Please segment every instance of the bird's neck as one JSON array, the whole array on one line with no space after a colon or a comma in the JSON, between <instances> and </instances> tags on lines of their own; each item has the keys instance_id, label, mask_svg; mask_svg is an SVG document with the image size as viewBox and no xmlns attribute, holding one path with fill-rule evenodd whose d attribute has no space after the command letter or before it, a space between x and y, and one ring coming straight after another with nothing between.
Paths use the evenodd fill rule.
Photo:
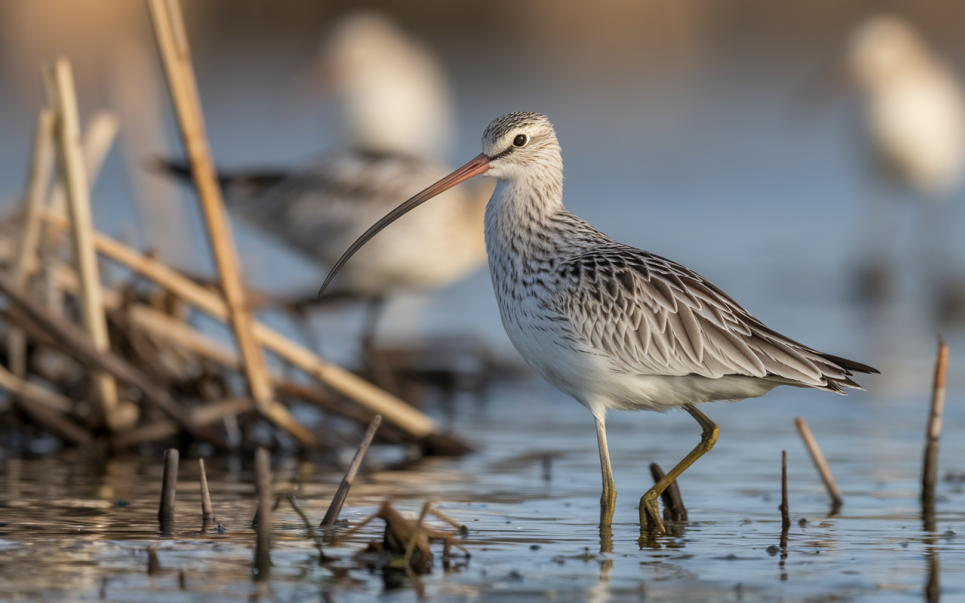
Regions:
<instances>
[{"instance_id":1,"label":"bird's neck","mask_svg":"<svg viewBox=\"0 0 965 603\"><path fill-rule=\"evenodd\" d=\"M529 265L559 254L559 245L566 240L558 236L554 231L558 216L566 212L562 200L562 171L539 173L532 176L499 180L486 209L485 218L486 245L491 265L497 260Z\"/></svg>"}]
</instances>

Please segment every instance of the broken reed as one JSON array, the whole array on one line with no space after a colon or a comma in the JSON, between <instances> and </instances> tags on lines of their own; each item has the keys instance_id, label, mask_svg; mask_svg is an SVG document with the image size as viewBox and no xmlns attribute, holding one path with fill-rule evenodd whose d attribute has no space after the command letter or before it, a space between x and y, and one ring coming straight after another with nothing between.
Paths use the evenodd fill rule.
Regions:
<instances>
[{"instance_id":1,"label":"broken reed","mask_svg":"<svg viewBox=\"0 0 965 603\"><path fill-rule=\"evenodd\" d=\"M256 516L256 548L254 566L255 579L260 581L267 580L270 575L271 563L270 553L272 516L270 454L265 448L258 448L255 455L255 480L258 505Z\"/></svg>"},{"instance_id":2,"label":"broken reed","mask_svg":"<svg viewBox=\"0 0 965 603\"><path fill-rule=\"evenodd\" d=\"M176 491L179 456L178 449L172 449L165 450L161 495L158 517L162 534L173 534Z\"/></svg>"},{"instance_id":3,"label":"broken reed","mask_svg":"<svg viewBox=\"0 0 965 603\"><path fill-rule=\"evenodd\" d=\"M938 341L938 355L936 363L928 424L926 430L922 477L922 483L921 500L926 513L934 511L935 492L938 470L939 443L941 434L944 403L945 403L947 367L948 359L948 346L939 336Z\"/></svg>"},{"instance_id":4,"label":"broken reed","mask_svg":"<svg viewBox=\"0 0 965 603\"><path fill-rule=\"evenodd\" d=\"M323 519L320 524L320 528L334 525L346 498L362 461L378 429L382 419L381 415L376 415L371 421L364 435L361 443L346 473L343 478Z\"/></svg>"},{"instance_id":5,"label":"broken reed","mask_svg":"<svg viewBox=\"0 0 965 603\"><path fill-rule=\"evenodd\" d=\"M807 423L803 417L795 417L795 424L818 471L832 501L832 515L836 513L843 503L843 499L832 474L830 468Z\"/></svg>"}]
</instances>

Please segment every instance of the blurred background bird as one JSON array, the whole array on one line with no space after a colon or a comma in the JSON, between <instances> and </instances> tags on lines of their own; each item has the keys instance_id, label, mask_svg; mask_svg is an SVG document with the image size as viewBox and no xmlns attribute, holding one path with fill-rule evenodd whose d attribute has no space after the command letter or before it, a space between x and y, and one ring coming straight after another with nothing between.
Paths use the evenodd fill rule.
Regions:
<instances>
[{"instance_id":1,"label":"blurred background bird","mask_svg":"<svg viewBox=\"0 0 965 603\"><path fill-rule=\"evenodd\" d=\"M436 159L444 155L454 133L450 96L443 69L427 47L409 38L388 19L374 12L352 14L337 23L318 60L297 77L296 88L305 87L305 77L318 77L337 94L347 141L346 148L325 154L309 164L292 169L260 168L218 172L227 206L235 215L326 269L332 265L346 247L387 211L450 171ZM407 216L384 240L367 248L334 287L333 296L363 300L368 308L361 336L369 368L383 386L391 388L390 369L375 351L375 334L386 299L402 289L441 289L480 269L486 258L481 224L490 188L461 188L446 193L450 201ZM288 309L305 318L304 309L316 302L313 291L298 299L286 300ZM161 167L170 173L190 179L187 163L163 160Z\"/></svg>"},{"instance_id":2,"label":"blurred background bird","mask_svg":"<svg viewBox=\"0 0 965 603\"><path fill-rule=\"evenodd\" d=\"M851 78L864 95L863 114L867 147L882 185L878 192L887 202L872 209L870 235L858 280L863 297L878 299L891 295L895 286L891 268L894 264L893 249L902 221L901 207L891 200L897 197L910 197L918 201L935 202L917 206L922 230L918 244L920 269L915 270L926 280L926 288L936 293L938 309L943 318L953 318L965 301L957 281L961 268L949 250L951 238L948 202L960 191L965 170L965 95L959 78L910 23L896 16L885 14L871 17L859 24L851 34L848 45L848 66Z\"/></svg>"}]
</instances>

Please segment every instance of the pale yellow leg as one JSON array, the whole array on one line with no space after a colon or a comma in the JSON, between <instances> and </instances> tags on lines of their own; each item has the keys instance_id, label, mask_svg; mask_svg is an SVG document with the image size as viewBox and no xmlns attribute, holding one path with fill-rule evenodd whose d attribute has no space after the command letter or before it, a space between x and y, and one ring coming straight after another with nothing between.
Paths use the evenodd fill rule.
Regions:
<instances>
[{"instance_id":1,"label":"pale yellow leg","mask_svg":"<svg viewBox=\"0 0 965 603\"><path fill-rule=\"evenodd\" d=\"M615 510L616 494L615 483L613 479L607 444L604 419L597 419L596 424L602 474L603 487L603 491L601 499L601 514L600 525L601 529L610 527Z\"/></svg>"},{"instance_id":2,"label":"pale yellow leg","mask_svg":"<svg viewBox=\"0 0 965 603\"><path fill-rule=\"evenodd\" d=\"M693 405L687 404L683 408L696 419L702 428L700 443L662 479L643 495L640 501L639 513L641 528L648 528L659 533L666 533L659 512L657 501L666 488L681 474L705 453L712 449L718 439L719 427Z\"/></svg>"}]
</instances>

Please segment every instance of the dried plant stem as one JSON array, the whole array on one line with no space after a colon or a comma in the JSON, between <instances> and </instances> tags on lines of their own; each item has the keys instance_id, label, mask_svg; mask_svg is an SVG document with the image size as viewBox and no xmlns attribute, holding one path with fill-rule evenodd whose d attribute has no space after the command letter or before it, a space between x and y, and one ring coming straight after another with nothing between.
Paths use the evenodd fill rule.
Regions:
<instances>
[{"instance_id":1,"label":"dried plant stem","mask_svg":"<svg viewBox=\"0 0 965 603\"><path fill-rule=\"evenodd\" d=\"M55 122L55 116L50 110L44 109L39 114L34 138L33 149L23 204L23 221L12 269L12 280L20 291L25 287L35 263L42 222L42 209L53 170L54 162L53 138ZM12 324L7 337L8 365L12 373L20 378L26 376L26 339L24 331Z\"/></svg>"},{"instance_id":2,"label":"dried plant stem","mask_svg":"<svg viewBox=\"0 0 965 603\"><path fill-rule=\"evenodd\" d=\"M345 474L319 527L325 527L334 525L350 489L358 470L367 450L373 439L382 419L381 415L376 415L370 423L348 469Z\"/></svg>"},{"instance_id":3,"label":"dried plant stem","mask_svg":"<svg viewBox=\"0 0 965 603\"><path fill-rule=\"evenodd\" d=\"M58 393L39 386L15 375L0 365L0 388L8 391L18 397L25 397L35 402L43 405L58 413L69 413L73 408L73 401Z\"/></svg>"},{"instance_id":4,"label":"dried plant stem","mask_svg":"<svg viewBox=\"0 0 965 603\"><path fill-rule=\"evenodd\" d=\"M936 364L929 419L926 434L926 441L923 464L921 500L926 511L933 510L935 498L935 486L937 481L939 448L946 391L946 380L948 357L948 345L939 337L938 342L938 356Z\"/></svg>"},{"instance_id":5,"label":"dried plant stem","mask_svg":"<svg viewBox=\"0 0 965 603\"><path fill-rule=\"evenodd\" d=\"M80 127L72 72L68 60L60 58L46 73L50 103L56 113L58 121L56 131L58 156L62 180L66 191L71 220L74 251L81 283L80 305L83 323L96 349L102 352L109 352L109 342L101 295L101 286L93 240L94 231L90 211L89 185L81 146ZM122 427L117 420L117 393L115 379L107 372L99 371L93 375L95 394L108 427L113 430Z\"/></svg>"},{"instance_id":6,"label":"dried plant stem","mask_svg":"<svg viewBox=\"0 0 965 603\"><path fill-rule=\"evenodd\" d=\"M178 465L179 463L179 454L178 450L173 448L165 451L160 504L158 515L158 519L161 525L161 531L167 533L173 532Z\"/></svg>"},{"instance_id":7,"label":"dried plant stem","mask_svg":"<svg viewBox=\"0 0 965 603\"><path fill-rule=\"evenodd\" d=\"M832 501L832 505L835 510L839 508L843 504L843 500L830 469L809 427L803 417L795 417L795 424L802 438L819 473Z\"/></svg>"},{"instance_id":8,"label":"dried plant stem","mask_svg":"<svg viewBox=\"0 0 965 603\"><path fill-rule=\"evenodd\" d=\"M208 441L222 449L227 449L227 444L220 435L196 425L187 410L172 398L166 390L158 386L139 370L115 354L99 350L95 347L86 333L68 320L56 315L19 293L6 275L0 274L0 291L12 306L23 312L24 316L46 332L63 348L76 358L138 388L146 399L183 426L194 436Z\"/></svg>"},{"instance_id":9,"label":"dried plant stem","mask_svg":"<svg viewBox=\"0 0 965 603\"><path fill-rule=\"evenodd\" d=\"M215 518L213 514L212 506L206 476L204 460L199 458L200 482L202 502L202 514L203 524L215 523Z\"/></svg>"},{"instance_id":10,"label":"dried plant stem","mask_svg":"<svg viewBox=\"0 0 965 603\"><path fill-rule=\"evenodd\" d=\"M255 458L256 489L258 500L257 523L256 530L257 535L255 560L256 580L265 580L270 576L271 561L270 557L272 513L271 506L271 484L270 457L268 451L263 448L257 448Z\"/></svg>"},{"instance_id":11,"label":"dried plant stem","mask_svg":"<svg viewBox=\"0 0 965 603\"><path fill-rule=\"evenodd\" d=\"M240 351L251 392L260 412L276 425L286 430L307 448L313 448L318 444L313 434L293 417L284 406L275 401L267 368L260 345L253 331L254 319L246 304L243 281L206 136L202 111L181 12L177 0L150 0L149 4L156 35L176 112L187 156L190 162L221 282L221 287L228 310L228 317Z\"/></svg>"},{"instance_id":12,"label":"dried plant stem","mask_svg":"<svg viewBox=\"0 0 965 603\"><path fill-rule=\"evenodd\" d=\"M436 429L435 421L411 406L351 373L324 361L308 350L256 320L253 331L262 344L315 379L373 412L383 415L385 419L417 439L433 434ZM223 299L215 293L198 285L157 260L149 258L106 236L96 233L94 239L98 252L147 278L151 279L183 300L217 319L224 321L228 319L228 309ZM50 212L45 212L44 218L56 222L63 219Z\"/></svg>"}]
</instances>

